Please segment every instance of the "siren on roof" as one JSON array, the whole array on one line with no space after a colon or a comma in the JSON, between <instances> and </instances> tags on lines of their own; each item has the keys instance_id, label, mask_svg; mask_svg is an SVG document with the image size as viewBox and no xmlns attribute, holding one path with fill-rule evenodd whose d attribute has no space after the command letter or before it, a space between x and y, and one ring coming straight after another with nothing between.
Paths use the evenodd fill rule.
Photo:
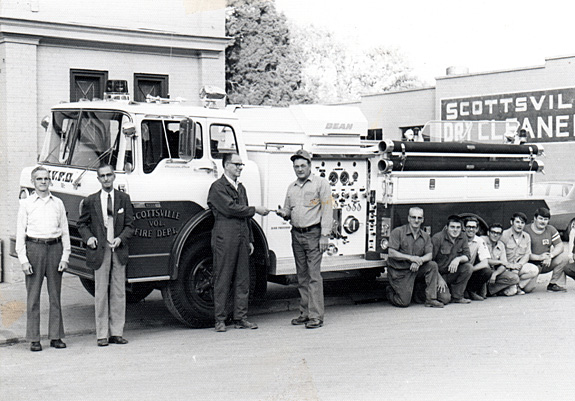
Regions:
<instances>
[{"instance_id":1,"label":"siren on roof","mask_svg":"<svg viewBox=\"0 0 575 401\"><path fill-rule=\"evenodd\" d=\"M104 93L104 100L130 100L130 95L128 91L128 85L126 80L108 80L106 83L106 89Z\"/></svg>"},{"instance_id":2,"label":"siren on roof","mask_svg":"<svg viewBox=\"0 0 575 401\"><path fill-rule=\"evenodd\" d=\"M202 87L199 94L201 99L204 104L204 107L209 108L217 108L218 106L217 101L225 101L226 95L226 91L218 87L210 85L205 85L207 86Z\"/></svg>"}]
</instances>

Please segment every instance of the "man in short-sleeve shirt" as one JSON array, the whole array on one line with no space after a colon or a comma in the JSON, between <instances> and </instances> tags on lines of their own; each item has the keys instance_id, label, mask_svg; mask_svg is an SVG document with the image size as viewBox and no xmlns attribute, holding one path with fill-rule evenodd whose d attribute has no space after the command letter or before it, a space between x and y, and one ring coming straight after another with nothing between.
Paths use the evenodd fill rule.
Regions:
<instances>
[{"instance_id":1,"label":"man in short-sleeve shirt","mask_svg":"<svg viewBox=\"0 0 575 401\"><path fill-rule=\"evenodd\" d=\"M457 216L449 216L447 226L440 232L432 236L433 252L433 259L438 265L440 276L438 281L439 293L438 297L441 302L446 303L450 302L466 304L472 302L464 296L464 291L472 272L472 267L469 262L470 254L468 243L462 231L462 220Z\"/></svg>"},{"instance_id":2,"label":"man in short-sleeve shirt","mask_svg":"<svg viewBox=\"0 0 575 401\"><path fill-rule=\"evenodd\" d=\"M511 219L511 227L503 232L501 240L505 246L507 259L509 263L508 268L517 272L521 281L517 286L517 293L519 295L530 292L535 288L538 272L538 267L529 262L531 251L531 238L524 230L527 219L526 215L521 212L515 212Z\"/></svg>"},{"instance_id":3,"label":"man in short-sleeve shirt","mask_svg":"<svg viewBox=\"0 0 575 401\"><path fill-rule=\"evenodd\" d=\"M395 306L406 307L410 305L416 279L424 278L426 286L425 291L425 305L429 307L443 308L443 303L437 300L437 288L438 268L436 263L432 261L432 244L429 234L420 229L424 219L424 211L418 207L411 207L408 214L408 224L395 228L391 233L389 243L389 264L387 268L388 277L390 286L385 289L388 301Z\"/></svg>"},{"instance_id":4,"label":"man in short-sleeve shirt","mask_svg":"<svg viewBox=\"0 0 575 401\"><path fill-rule=\"evenodd\" d=\"M568 262L568 255L563 253L563 244L557 229L549 224L550 212L548 208L540 208L535 211L533 223L525 227L525 232L529 234L531 238L531 248L530 261L539 268L539 274L543 274L553 271L552 276L547 287L547 291L554 292L565 292L566 278L564 273L564 269Z\"/></svg>"}]
</instances>

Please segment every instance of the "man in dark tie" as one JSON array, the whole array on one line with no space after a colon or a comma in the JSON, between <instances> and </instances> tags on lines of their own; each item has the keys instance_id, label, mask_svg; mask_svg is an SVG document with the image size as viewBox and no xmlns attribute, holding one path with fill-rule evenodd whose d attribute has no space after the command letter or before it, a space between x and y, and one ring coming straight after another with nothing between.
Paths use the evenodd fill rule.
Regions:
<instances>
[{"instance_id":1,"label":"man in dark tie","mask_svg":"<svg viewBox=\"0 0 575 401\"><path fill-rule=\"evenodd\" d=\"M133 233L133 211L129 195L114 189L113 185L115 178L114 168L109 165L103 165L97 169L97 177L101 185L101 190L89 196L82 202L81 215L78 224L79 232L87 246L86 253L86 263L87 267L94 269L95 285L95 310L97 341L97 346L107 346L109 342L117 344L128 344L127 340L123 338L123 332L125 320L126 299L125 292L125 268L128 261L128 240Z\"/></svg>"},{"instance_id":2,"label":"man in dark tie","mask_svg":"<svg viewBox=\"0 0 575 401\"><path fill-rule=\"evenodd\" d=\"M253 251L253 238L250 219L254 214L267 215L270 210L261 206L249 206L245 187L238 180L244 166L241 157L237 154L224 154L222 162L224 169L224 174L210 186L207 202L214 215L215 221L211 241L213 254L215 327L216 332L226 332L227 305L228 297L231 291L233 295L233 317L236 328L258 329L258 325L247 320L250 275L249 270L249 256Z\"/></svg>"}]
</instances>

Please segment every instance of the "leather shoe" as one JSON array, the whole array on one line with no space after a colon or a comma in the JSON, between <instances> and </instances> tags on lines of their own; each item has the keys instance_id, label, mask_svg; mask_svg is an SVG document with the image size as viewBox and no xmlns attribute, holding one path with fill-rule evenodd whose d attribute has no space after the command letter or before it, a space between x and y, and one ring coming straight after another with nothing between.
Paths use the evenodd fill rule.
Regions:
<instances>
[{"instance_id":1,"label":"leather shoe","mask_svg":"<svg viewBox=\"0 0 575 401\"><path fill-rule=\"evenodd\" d=\"M246 319L242 319L240 320L235 322L235 328L240 329L256 329L258 328L257 324L250 322Z\"/></svg>"},{"instance_id":2,"label":"leather shoe","mask_svg":"<svg viewBox=\"0 0 575 401\"><path fill-rule=\"evenodd\" d=\"M110 336L109 339L109 343L116 344L127 344L128 342L128 340L127 340L121 336Z\"/></svg>"},{"instance_id":3,"label":"leather shoe","mask_svg":"<svg viewBox=\"0 0 575 401\"><path fill-rule=\"evenodd\" d=\"M308 329L312 329L322 327L323 325L323 320L322 320L315 318L311 318L306 324L305 322L305 327Z\"/></svg>"},{"instance_id":4,"label":"leather shoe","mask_svg":"<svg viewBox=\"0 0 575 401\"><path fill-rule=\"evenodd\" d=\"M225 322L221 321L217 321L215 325L215 331L218 332L226 332L226 326Z\"/></svg>"},{"instance_id":5,"label":"leather shoe","mask_svg":"<svg viewBox=\"0 0 575 401\"><path fill-rule=\"evenodd\" d=\"M97 339L97 345L100 347L108 346L109 343L107 338L103 338L101 339Z\"/></svg>"},{"instance_id":6,"label":"leather shoe","mask_svg":"<svg viewBox=\"0 0 575 401\"><path fill-rule=\"evenodd\" d=\"M458 299L452 299L451 303L467 304L471 303L471 300L466 298L460 298Z\"/></svg>"},{"instance_id":7,"label":"leather shoe","mask_svg":"<svg viewBox=\"0 0 575 401\"><path fill-rule=\"evenodd\" d=\"M66 348L66 344L60 339L54 339L50 341L50 347L55 347L53 348L61 349Z\"/></svg>"},{"instance_id":8,"label":"leather shoe","mask_svg":"<svg viewBox=\"0 0 575 401\"><path fill-rule=\"evenodd\" d=\"M444 304L441 302L437 300L430 300L425 302L425 306L427 307L438 308L444 308Z\"/></svg>"},{"instance_id":9,"label":"leather shoe","mask_svg":"<svg viewBox=\"0 0 575 401\"><path fill-rule=\"evenodd\" d=\"M298 316L298 317L291 320L291 324L294 325L303 325L309 321L309 318L302 315Z\"/></svg>"},{"instance_id":10,"label":"leather shoe","mask_svg":"<svg viewBox=\"0 0 575 401\"><path fill-rule=\"evenodd\" d=\"M30 349L33 352L42 351L42 346L40 342L31 342Z\"/></svg>"}]
</instances>

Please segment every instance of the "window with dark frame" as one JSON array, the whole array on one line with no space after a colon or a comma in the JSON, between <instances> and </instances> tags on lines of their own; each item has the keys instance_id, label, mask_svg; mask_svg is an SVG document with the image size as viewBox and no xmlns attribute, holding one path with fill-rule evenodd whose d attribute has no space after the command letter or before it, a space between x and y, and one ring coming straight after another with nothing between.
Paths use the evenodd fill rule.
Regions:
<instances>
[{"instance_id":1,"label":"window with dark frame","mask_svg":"<svg viewBox=\"0 0 575 401\"><path fill-rule=\"evenodd\" d=\"M108 78L108 71L89 70L77 69L70 69L70 101L73 102L78 101L83 99L92 100L96 98L99 99L103 99L106 82Z\"/></svg>"},{"instance_id":2,"label":"window with dark frame","mask_svg":"<svg viewBox=\"0 0 575 401\"><path fill-rule=\"evenodd\" d=\"M156 74L134 73L134 100L140 102L145 102L147 95L154 96L158 96L162 98L169 98L169 75Z\"/></svg>"}]
</instances>

